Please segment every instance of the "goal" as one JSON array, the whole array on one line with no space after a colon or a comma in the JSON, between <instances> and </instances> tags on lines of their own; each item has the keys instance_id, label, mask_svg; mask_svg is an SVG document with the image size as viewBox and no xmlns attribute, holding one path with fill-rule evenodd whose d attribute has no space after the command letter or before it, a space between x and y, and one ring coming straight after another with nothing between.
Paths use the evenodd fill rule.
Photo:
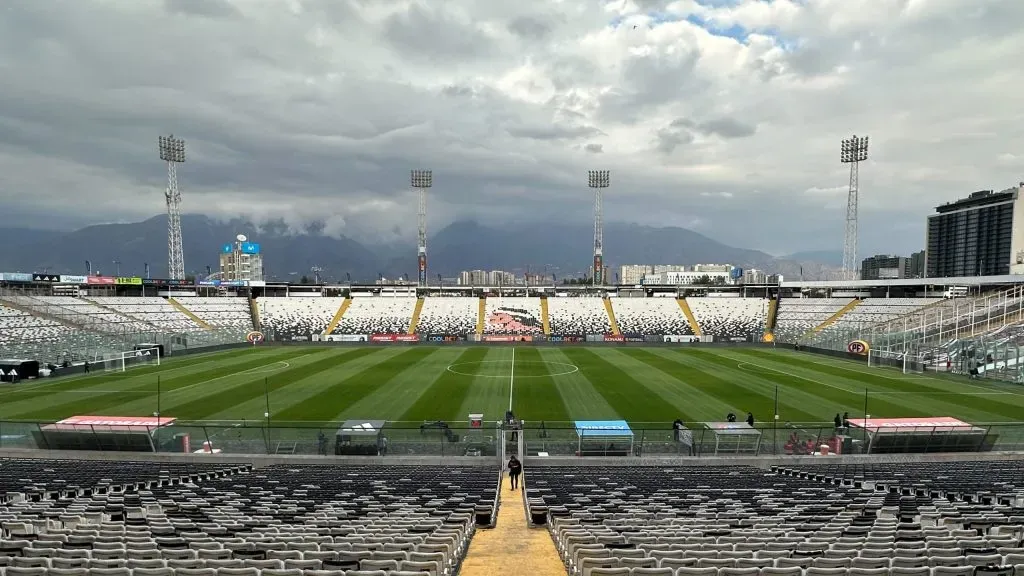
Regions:
<instances>
[{"instance_id":1,"label":"goal","mask_svg":"<svg viewBox=\"0 0 1024 576\"><path fill-rule=\"evenodd\" d=\"M123 372L130 368L151 365L160 365L161 361L160 352L160 348L154 347L152 348L141 348L134 350L116 353L105 354L102 361L105 371L112 372Z\"/></svg>"},{"instance_id":2,"label":"goal","mask_svg":"<svg viewBox=\"0 0 1024 576\"><path fill-rule=\"evenodd\" d=\"M868 366L878 368L892 368L897 369L904 373L918 374L928 371L945 371L946 359L940 358L927 354L922 356L918 353L880 350L869 350L868 357Z\"/></svg>"}]
</instances>

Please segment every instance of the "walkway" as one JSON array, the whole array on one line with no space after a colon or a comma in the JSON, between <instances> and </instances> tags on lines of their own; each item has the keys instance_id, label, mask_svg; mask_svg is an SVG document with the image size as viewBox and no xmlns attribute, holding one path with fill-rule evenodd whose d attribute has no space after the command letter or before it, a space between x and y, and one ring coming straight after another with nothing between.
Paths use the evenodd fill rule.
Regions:
<instances>
[{"instance_id":1,"label":"walkway","mask_svg":"<svg viewBox=\"0 0 1024 576\"><path fill-rule=\"evenodd\" d=\"M502 481L500 506L495 529L477 529L471 542L467 555L462 564L460 576L491 576L503 574L527 574L531 576L566 576L567 572L558 554L548 530L544 528L530 528L527 523L521 491L511 491L507 478Z\"/></svg>"}]
</instances>

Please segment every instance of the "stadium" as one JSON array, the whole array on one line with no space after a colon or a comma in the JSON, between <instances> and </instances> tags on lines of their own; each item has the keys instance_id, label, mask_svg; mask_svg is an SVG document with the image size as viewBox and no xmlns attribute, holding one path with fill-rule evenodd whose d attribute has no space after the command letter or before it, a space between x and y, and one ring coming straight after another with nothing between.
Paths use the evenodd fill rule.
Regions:
<instances>
[{"instance_id":1,"label":"stadium","mask_svg":"<svg viewBox=\"0 0 1024 576\"><path fill-rule=\"evenodd\" d=\"M1024 576L1024 222L1024 186L974 192L927 215L921 252L858 258L858 249L919 247L914 209L980 176L1008 181L1022 168L1018 76L1004 70L1022 48L1020 3L999 0L958 8L901 0L871 11L856 3L734 0L523 3L168 0L157 2L8 3L1 18L0 211L4 216L0 271L0 576ZM865 171L863 206L859 165L868 162L868 136L836 137L840 124L882 137L880 170Z\"/></svg>"}]
</instances>

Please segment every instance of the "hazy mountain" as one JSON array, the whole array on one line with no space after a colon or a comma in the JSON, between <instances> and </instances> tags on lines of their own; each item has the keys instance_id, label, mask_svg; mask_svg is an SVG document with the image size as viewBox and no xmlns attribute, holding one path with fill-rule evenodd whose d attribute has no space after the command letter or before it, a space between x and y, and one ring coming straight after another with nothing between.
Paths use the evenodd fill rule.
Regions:
<instances>
[{"instance_id":1,"label":"hazy mountain","mask_svg":"<svg viewBox=\"0 0 1024 576\"><path fill-rule=\"evenodd\" d=\"M185 215L182 220L186 271L203 274L207 265L217 270L220 246L241 232L262 245L268 278L293 279L310 274L311 267L320 266L326 279L345 281L350 275L353 281L374 280L378 274L393 278L406 274L415 278L416 262L414 246L376 245L373 250L352 239L324 236L316 225L297 235L280 222L263 223L258 226L243 220L222 223L199 215ZM586 224L528 224L510 228L488 227L475 222L457 222L438 231L428 242L430 277L440 274L448 278L465 269L497 269L554 273L561 279L586 274L591 261L593 229ZM84 273L87 259L95 270L112 275L120 271L120 275L141 275L148 261L153 277L166 277L166 217L158 216L139 223L98 225L63 234L50 231L24 230L15 235L20 240L0 245L0 270L32 272ZM802 267L804 279L828 276L829 267L808 257L805 261L775 258L761 251L729 246L690 230L611 223L605 226L605 260L615 271L620 264L673 264L724 263L797 277Z\"/></svg>"},{"instance_id":2,"label":"hazy mountain","mask_svg":"<svg viewBox=\"0 0 1024 576\"><path fill-rule=\"evenodd\" d=\"M811 262L815 262L829 266L838 267L842 267L843 255L843 251L823 250L815 251L802 251L782 257L788 260Z\"/></svg>"}]
</instances>

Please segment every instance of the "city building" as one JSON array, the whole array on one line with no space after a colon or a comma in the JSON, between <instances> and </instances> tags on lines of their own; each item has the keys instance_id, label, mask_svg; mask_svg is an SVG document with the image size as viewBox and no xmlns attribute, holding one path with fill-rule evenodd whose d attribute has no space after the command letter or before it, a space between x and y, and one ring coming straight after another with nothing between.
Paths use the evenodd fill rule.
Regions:
<instances>
[{"instance_id":1,"label":"city building","mask_svg":"<svg viewBox=\"0 0 1024 576\"><path fill-rule=\"evenodd\" d=\"M708 273L730 273L734 267L729 264L698 264L693 266L692 270L695 272Z\"/></svg>"},{"instance_id":2,"label":"city building","mask_svg":"<svg viewBox=\"0 0 1024 576\"><path fill-rule=\"evenodd\" d=\"M263 262L259 243L249 242L245 235L239 234L233 243L225 243L222 247L220 257L220 280L225 281L259 281L264 280Z\"/></svg>"},{"instance_id":3,"label":"city building","mask_svg":"<svg viewBox=\"0 0 1024 576\"><path fill-rule=\"evenodd\" d=\"M865 258L862 262L860 280L879 280L902 279L910 277L911 259L902 256L876 255L871 257Z\"/></svg>"},{"instance_id":4,"label":"city building","mask_svg":"<svg viewBox=\"0 0 1024 576\"><path fill-rule=\"evenodd\" d=\"M910 259L910 269L909 278L921 278L925 277L925 256L926 254L925 249L911 254Z\"/></svg>"},{"instance_id":5,"label":"city building","mask_svg":"<svg viewBox=\"0 0 1024 576\"><path fill-rule=\"evenodd\" d=\"M762 271L757 269L744 269L742 276L742 280L744 284L764 284L768 283L769 275Z\"/></svg>"},{"instance_id":6,"label":"city building","mask_svg":"<svg viewBox=\"0 0 1024 576\"><path fill-rule=\"evenodd\" d=\"M637 265L624 265L620 266L619 279L619 283L625 285L638 285L642 282L644 275L654 272L654 267L649 265Z\"/></svg>"},{"instance_id":7,"label":"city building","mask_svg":"<svg viewBox=\"0 0 1024 576\"><path fill-rule=\"evenodd\" d=\"M667 272L681 272L686 271L686 266L680 265L667 265L664 264L660 265L654 265L652 272L656 274Z\"/></svg>"},{"instance_id":8,"label":"city building","mask_svg":"<svg viewBox=\"0 0 1024 576\"><path fill-rule=\"evenodd\" d=\"M481 270L472 270L470 271L461 271L459 278L459 284L463 286L484 286L488 284L488 272Z\"/></svg>"},{"instance_id":9,"label":"city building","mask_svg":"<svg viewBox=\"0 0 1024 576\"><path fill-rule=\"evenodd\" d=\"M706 278L712 284L733 284L734 280L731 276L730 272L700 272L692 271L675 271L656 273L650 273L645 275L642 283L645 285L692 285Z\"/></svg>"},{"instance_id":10,"label":"city building","mask_svg":"<svg viewBox=\"0 0 1024 576\"><path fill-rule=\"evenodd\" d=\"M938 206L935 214L928 216L925 262L925 276L931 278L969 276L1009 275L1012 266L1024 267L1024 200L1021 196L1024 191L1024 182L1017 187L995 192L989 190L972 193L966 198Z\"/></svg>"},{"instance_id":11,"label":"city building","mask_svg":"<svg viewBox=\"0 0 1024 576\"><path fill-rule=\"evenodd\" d=\"M605 284L610 284L612 279L610 277L609 273L610 271L608 266L603 266L603 271L602 277L605 281ZM588 269L588 278L595 279L593 264Z\"/></svg>"},{"instance_id":12,"label":"city building","mask_svg":"<svg viewBox=\"0 0 1024 576\"><path fill-rule=\"evenodd\" d=\"M498 270L494 270L488 273L488 285L495 286L511 286L516 284L516 277L514 273Z\"/></svg>"}]
</instances>

